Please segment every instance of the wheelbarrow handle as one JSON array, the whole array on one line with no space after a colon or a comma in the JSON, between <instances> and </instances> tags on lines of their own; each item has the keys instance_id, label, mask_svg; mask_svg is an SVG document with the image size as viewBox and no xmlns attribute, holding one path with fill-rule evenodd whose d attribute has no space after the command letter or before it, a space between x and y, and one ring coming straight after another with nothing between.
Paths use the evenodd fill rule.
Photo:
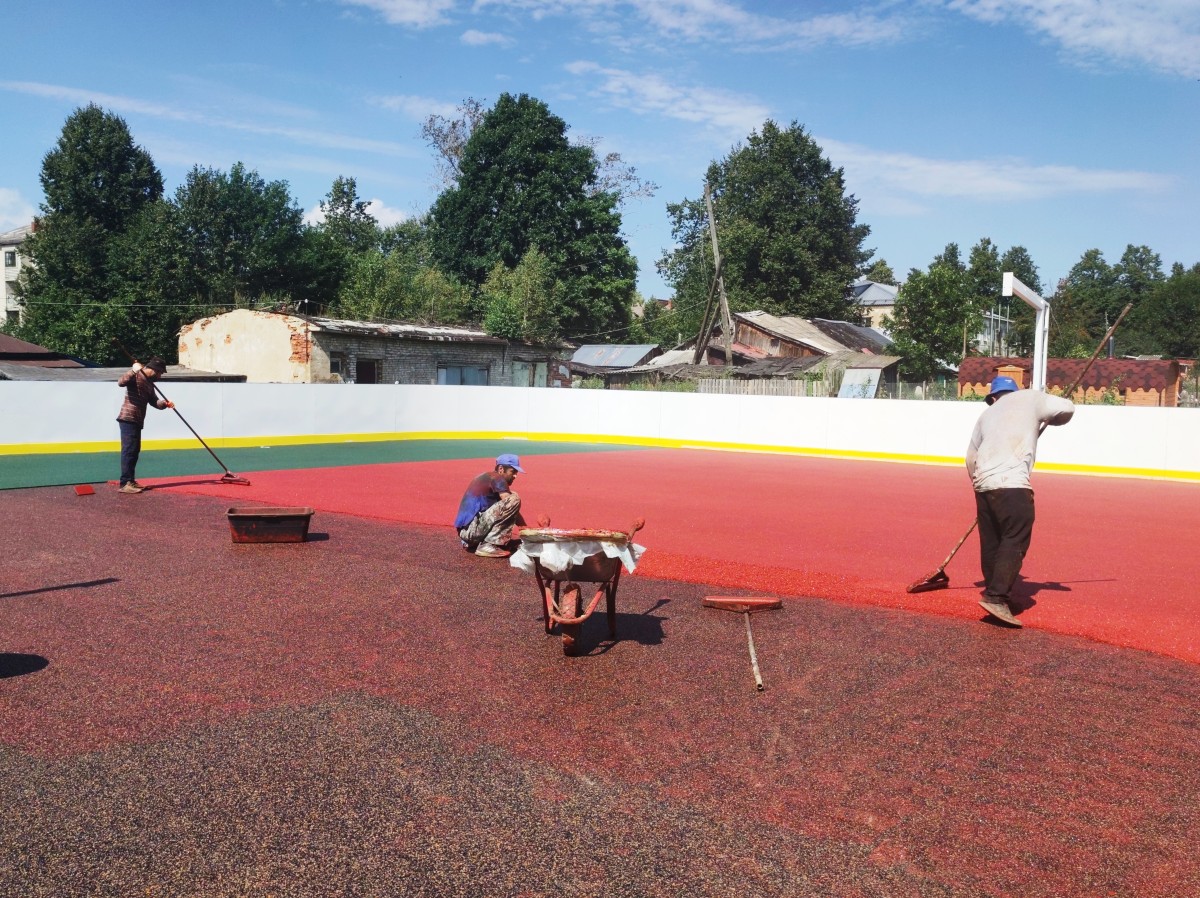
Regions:
<instances>
[{"instance_id":1,"label":"wheelbarrow handle","mask_svg":"<svg viewBox=\"0 0 1200 898\"><path fill-rule=\"evenodd\" d=\"M629 540L632 541L633 537L636 532L644 527L645 523L645 519L642 517L638 517L633 522L627 533Z\"/></svg>"}]
</instances>

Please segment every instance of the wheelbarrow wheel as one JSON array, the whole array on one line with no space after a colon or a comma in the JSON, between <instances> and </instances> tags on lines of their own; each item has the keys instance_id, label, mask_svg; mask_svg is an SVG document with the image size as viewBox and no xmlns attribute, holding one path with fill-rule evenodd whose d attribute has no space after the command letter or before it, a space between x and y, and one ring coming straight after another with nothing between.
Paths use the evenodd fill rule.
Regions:
<instances>
[{"instance_id":1,"label":"wheelbarrow wheel","mask_svg":"<svg viewBox=\"0 0 1200 898\"><path fill-rule=\"evenodd\" d=\"M575 583L566 583L562 591L559 606L559 614L563 617L578 617L582 611L580 586ZM582 624L559 624L562 635L563 653L567 656L575 656L578 652L577 644Z\"/></svg>"}]
</instances>

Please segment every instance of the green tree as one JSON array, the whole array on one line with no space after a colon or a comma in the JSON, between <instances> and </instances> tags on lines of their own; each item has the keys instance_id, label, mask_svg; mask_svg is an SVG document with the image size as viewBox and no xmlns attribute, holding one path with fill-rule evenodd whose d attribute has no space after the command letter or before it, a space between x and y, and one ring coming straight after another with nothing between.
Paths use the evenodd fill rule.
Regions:
<instances>
[{"instance_id":1,"label":"green tree","mask_svg":"<svg viewBox=\"0 0 1200 898\"><path fill-rule=\"evenodd\" d=\"M1170 275L1155 285L1152 292L1139 307L1144 330L1158 351L1169 357L1194 359L1200 357L1200 262L1186 270L1182 264L1176 263Z\"/></svg>"},{"instance_id":2,"label":"green tree","mask_svg":"<svg viewBox=\"0 0 1200 898\"><path fill-rule=\"evenodd\" d=\"M443 186L449 188L457 184L467 143L474 131L483 121L487 111L484 103L477 99L468 97L458 106L456 115L449 117L436 114L428 116L422 125L421 133L426 142L433 148L438 158L439 173ZM619 153L610 152L596 159L597 167L596 180L587 187L590 194L605 193L615 194L620 204L632 199L651 196L658 189L657 185L638 176L634 167L625 163ZM595 151L599 138L576 138L572 143Z\"/></svg>"},{"instance_id":3,"label":"green tree","mask_svg":"<svg viewBox=\"0 0 1200 898\"><path fill-rule=\"evenodd\" d=\"M24 247L32 264L25 267L17 288L26 303L23 324L16 330L20 337L63 353L115 364L122 357L112 338L128 337L127 315L121 308L109 308L110 300L123 289L117 273L123 236L162 195L162 177L146 150L136 146L125 121L93 104L75 111L67 118L56 146L43 159L41 182L45 196L38 228Z\"/></svg>"},{"instance_id":4,"label":"green tree","mask_svg":"<svg viewBox=\"0 0 1200 898\"><path fill-rule=\"evenodd\" d=\"M943 262L932 264L927 273L913 268L898 294L892 314L884 319L884 327L893 338L892 352L903 357L900 366L905 378L928 382L949 363L955 363L963 357L964 335L978 332L979 314L966 299L968 287L966 273L953 265Z\"/></svg>"},{"instance_id":5,"label":"green tree","mask_svg":"<svg viewBox=\"0 0 1200 898\"><path fill-rule=\"evenodd\" d=\"M305 263L302 212L291 197L286 181L267 182L239 161L226 173L196 165L176 192L176 238L185 249L188 267L181 274L181 287L196 298L197 304L212 308L245 307L289 300L313 278Z\"/></svg>"},{"instance_id":6,"label":"green tree","mask_svg":"<svg viewBox=\"0 0 1200 898\"><path fill-rule=\"evenodd\" d=\"M493 335L533 343L551 342L555 336L554 310L557 305L553 266L548 258L534 246L529 249L516 267L510 270L498 262L481 291L485 303L484 328Z\"/></svg>"},{"instance_id":7,"label":"green tree","mask_svg":"<svg viewBox=\"0 0 1200 898\"><path fill-rule=\"evenodd\" d=\"M725 285L732 311L760 309L773 314L858 320L861 313L846 291L873 251L862 248L870 228L857 222L857 199L845 192L843 173L823 155L820 147L795 121L786 129L769 120L725 158L711 164L706 176L711 190ZM706 201L702 198L667 205L676 246L662 257L657 265L665 280L674 288L680 323L686 322L686 332L696 334L714 273Z\"/></svg>"},{"instance_id":8,"label":"green tree","mask_svg":"<svg viewBox=\"0 0 1200 898\"><path fill-rule=\"evenodd\" d=\"M862 276L866 279L875 283L889 285L897 285L897 280L895 274L885 259L880 258L873 261L868 268L864 271Z\"/></svg>"},{"instance_id":9,"label":"green tree","mask_svg":"<svg viewBox=\"0 0 1200 898\"><path fill-rule=\"evenodd\" d=\"M1122 326L1122 332L1113 338L1123 348L1123 352L1131 354L1159 354L1163 352L1155 336L1154 311L1151 307L1154 295L1165 280L1160 256L1146 246L1128 245L1120 260L1114 267L1117 283L1114 293L1115 307L1105 308L1106 322L1115 321L1125 304L1132 303L1134 307Z\"/></svg>"},{"instance_id":10,"label":"green tree","mask_svg":"<svg viewBox=\"0 0 1200 898\"><path fill-rule=\"evenodd\" d=\"M318 228L351 253L366 251L379 245L381 236L378 223L368 210L369 203L358 197L356 179L338 176L326 197L319 205L324 217Z\"/></svg>"},{"instance_id":11,"label":"green tree","mask_svg":"<svg viewBox=\"0 0 1200 898\"><path fill-rule=\"evenodd\" d=\"M354 319L410 321L428 324L455 324L467 321L471 291L432 265L428 235L422 219L411 219L384 230L380 239L381 247L354 256L330 314Z\"/></svg>"},{"instance_id":12,"label":"green tree","mask_svg":"<svg viewBox=\"0 0 1200 898\"><path fill-rule=\"evenodd\" d=\"M462 153L456 184L438 197L431 211L431 245L436 266L478 290L498 264L514 269L532 246L538 246L552 264L556 283L555 334L584 336L628 327L636 266L621 235L616 195L593 190L597 177L595 156L589 147L571 145L566 138L566 125L542 102L530 97L504 94L471 132Z\"/></svg>"}]
</instances>

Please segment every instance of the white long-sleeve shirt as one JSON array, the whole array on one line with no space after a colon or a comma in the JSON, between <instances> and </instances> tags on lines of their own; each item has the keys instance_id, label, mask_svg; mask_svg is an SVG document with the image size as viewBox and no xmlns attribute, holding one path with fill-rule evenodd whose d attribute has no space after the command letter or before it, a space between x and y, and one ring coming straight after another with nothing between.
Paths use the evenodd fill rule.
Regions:
<instances>
[{"instance_id":1,"label":"white long-sleeve shirt","mask_svg":"<svg viewBox=\"0 0 1200 898\"><path fill-rule=\"evenodd\" d=\"M1021 390L1001 396L982 413L976 424L967 450L966 466L976 492L1005 488L1030 488L1030 474L1035 461L1037 444L1042 424L1063 425L1072 418L1075 408L1070 400L1035 390Z\"/></svg>"}]
</instances>

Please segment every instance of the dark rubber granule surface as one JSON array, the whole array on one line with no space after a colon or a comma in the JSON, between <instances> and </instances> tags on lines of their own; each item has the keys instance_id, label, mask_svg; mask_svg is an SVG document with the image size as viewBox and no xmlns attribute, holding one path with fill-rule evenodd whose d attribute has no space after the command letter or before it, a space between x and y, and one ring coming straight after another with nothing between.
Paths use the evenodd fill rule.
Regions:
<instances>
[{"instance_id":1,"label":"dark rubber granule surface","mask_svg":"<svg viewBox=\"0 0 1200 898\"><path fill-rule=\"evenodd\" d=\"M752 618L766 692L755 693L741 615L700 607L702 596L731 590L625 576L619 590L618 640L610 643L601 616L586 622L580 658L564 658L558 636L544 634L533 577L460 550L449 529L401 525L318 512L305 545L234 545L220 499L156 491L128 498L104 489L86 498L63 488L7 492L3 511L11 527L0 584L0 895L363 896L1186 896L1200 893L1195 833L1200 831L1200 669L1183 662L1036 631L799 598ZM639 540L654 552L653 520Z\"/></svg>"}]
</instances>

